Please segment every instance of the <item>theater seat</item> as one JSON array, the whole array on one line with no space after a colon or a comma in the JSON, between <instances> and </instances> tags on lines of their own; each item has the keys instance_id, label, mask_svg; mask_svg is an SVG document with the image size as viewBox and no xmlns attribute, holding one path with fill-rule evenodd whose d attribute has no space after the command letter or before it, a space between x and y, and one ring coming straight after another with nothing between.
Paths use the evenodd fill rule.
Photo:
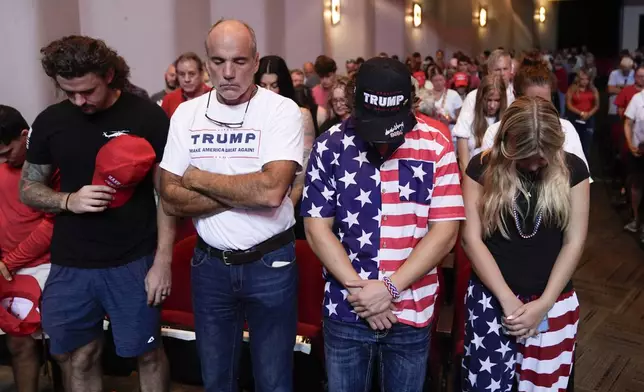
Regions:
<instances>
[{"instance_id":1,"label":"theater seat","mask_svg":"<svg viewBox=\"0 0 644 392\"><path fill-rule=\"evenodd\" d=\"M176 244L174 248L172 264L172 288L170 296L165 300L161 314L162 323L181 327L194 328L194 319L191 296L190 274L191 272L191 260L197 240L197 236L193 235L183 239Z\"/></svg>"},{"instance_id":2,"label":"theater seat","mask_svg":"<svg viewBox=\"0 0 644 392\"><path fill-rule=\"evenodd\" d=\"M461 244L460 234L456 242L455 257L455 276L454 299L454 315L453 330L452 334L453 338L453 354L456 359L460 357L464 354L465 313L466 313L464 301L471 273L471 264Z\"/></svg>"},{"instance_id":3,"label":"theater seat","mask_svg":"<svg viewBox=\"0 0 644 392\"><path fill-rule=\"evenodd\" d=\"M324 281L322 275L322 264L310 247L306 240L296 240L296 255L299 271L298 298L298 325L302 325L302 329L307 326L321 329L322 319L322 306L324 294Z\"/></svg>"}]
</instances>

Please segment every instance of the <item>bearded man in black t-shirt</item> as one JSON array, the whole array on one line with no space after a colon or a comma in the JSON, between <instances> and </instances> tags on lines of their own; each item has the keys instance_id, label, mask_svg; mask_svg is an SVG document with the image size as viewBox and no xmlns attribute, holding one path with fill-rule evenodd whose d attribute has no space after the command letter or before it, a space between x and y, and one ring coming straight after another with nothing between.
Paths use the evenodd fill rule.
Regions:
<instances>
[{"instance_id":1,"label":"bearded man in black t-shirt","mask_svg":"<svg viewBox=\"0 0 644 392\"><path fill-rule=\"evenodd\" d=\"M32 207L57 214L51 248L52 270L43 292L42 314L43 328L51 339L51 352L61 365L69 391L100 391L102 387L100 364L104 317L109 315L118 356L137 357L142 391L168 391L168 368L160 337L160 305L170 293L171 281L170 266L174 236L174 221L155 205L156 162L161 160L170 122L160 107L148 100L125 91L129 69L125 61L102 41L83 36L69 36L53 42L41 50L43 67L46 73L67 96L68 100L52 105L39 114L32 126L27 141L27 160L23 168L20 193L22 201ZM61 179L60 192L50 188L50 179L55 168L59 169ZM142 148L145 154L139 160L132 145ZM124 180L135 174L138 180L128 183ZM123 161L123 155L134 161Z\"/></svg>"}]
</instances>

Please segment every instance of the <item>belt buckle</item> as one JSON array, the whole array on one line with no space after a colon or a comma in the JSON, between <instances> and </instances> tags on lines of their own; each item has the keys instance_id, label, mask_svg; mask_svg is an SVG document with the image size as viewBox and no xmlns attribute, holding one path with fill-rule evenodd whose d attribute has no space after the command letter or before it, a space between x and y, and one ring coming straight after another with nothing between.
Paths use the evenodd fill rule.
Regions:
<instances>
[{"instance_id":1,"label":"belt buckle","mask_svg":"<svg viewBox=\"0 0 644 392\"><path fill-rule=\"evenodd\" d=\"M230 250L226 250L222 251L222 259L224 263L226 266L230 266L232 265L228 260L228 256L232 254L233 252Z\"/></svg>"}]
</instances>

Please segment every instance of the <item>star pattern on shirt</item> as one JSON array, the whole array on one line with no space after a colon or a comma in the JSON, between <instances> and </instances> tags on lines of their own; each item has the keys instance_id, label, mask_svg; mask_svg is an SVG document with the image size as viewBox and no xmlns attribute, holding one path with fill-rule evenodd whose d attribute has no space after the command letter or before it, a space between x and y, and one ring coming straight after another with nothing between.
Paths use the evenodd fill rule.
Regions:
<instances>
[{"instance_id":1,"label":"star pattern on shirt","mask_svg":"<svg viewBox=\"0 0 644 392\"><path fill-rule=\"evenodd\" d=\"M314 205L316 204L312 204L312 206L310 210L308 210L308 214L312 217L319 218L321 217L321 214L322 206L318 207Z\"/></svg>"},{"instance_id":2,"label":"star pattern on shirt","mask_svg":"<svg viewBox=\"0 0 644 392\"><path fill-rule=\"evenodd\" d=\"M355 145L353 141L355 137L356 136L349 136L345 134L343 137L342 142L345 151L348 147L353 146L355 147Z\"/></svg>"},{"instance_id":3,"label":"star pattern on shirt","mask_svg":"<svg viewBox=\"0 0 644 392\"><path fill-rule=\"evenodd\" d=\"M399 186L399 191L401 200L405 199L403 200L409 201L410 199L411 194L415 193L415 190L411 189L410 185L408 182L407 184L403 186Z\"/></svg>"},{"instance_id":4,"label":"star pattern on shirt","mask_svg":"<svg viewBox=\"0 0 644 392\"><path fill-rule=\"evenodd\" d=\"M363 206L368 203L370 204L372 203L369 197L371 193L371 191L366 191L366 192L362 189L360 189L360 195L354 199L361 202L361 207L365 207Z\"/></svg>"},{"instance_id":5,"label":"star pattern on shirt","mask_svg":"<svg viewBox=\"0 0 644 392\"><path fill-rule=\"evenodd\" d=\"M334 191L331 190L324 186L324 190L321 193L325 200L329 201L333 199Z\"/></svg>"},{"instance_id":6,"label":"star pattern on shirt","mask_svg":"<svg viewBox=\"0 0 644 392\"><path fill-rule=\"evenodd\" d=\"M322 156L324 152L328 150L327 146L326 145L328 141L328 139L325 139L325 140L317 142L316 148L319 155L320 156Z\"/></svg>"},{"instance_id":7,"label":"star pattern on shirt","mask_svg":"<svg viewBox=\"0 0 644 392\"><path fill-rule=\"evenodd\" d=\"M421 180L423 180L425 175L428 174L423 170L422 165L414 166L412 165L413 174L413 178L417 178Z\"/></svg>"},{"instance_id":8,"label":"star pattern on shirt","mask_svg":"<svg viewBox=\"0 0 644 392\"><path fill-rule=\"evenodd\" d=\"M372 234L373 233L366 233L363 229L362 231L362 235L356 240L358 240L360 244L360 248L362 248L366 245L372 245L370 238Z\"/></svg>"},{"instance_id":9,"label":"star pattern on shirt","mask_svg":"<svg viewBox=\"0 0 644 392\"><path fill-rule=\"evenodd\" d=\"M368 162L368 159L366 158L367 152L360 152L357 154L359 155L354 158L353 159L358 162L359 166L360 169L362 165L362 164Z\"/></svg>"},{"instance_id":10,"label":"star pattern on shirt","mask_svg":"<svg viewBox=\"0 0 644 392\"><path fill-rule=\"evenodd\" d=\"M356 225L358 224L358 220L359 212L357 212L354 214L348 211L347 212L347 217L344 219L342 221L347 223L349 228L351 228L354 224Z\"/></svg>"},{"instance_id":11,"label":"star pattern on shirt","mask_svg":"<svg viewBox=\"0 0 644 392\"><path fill-rule=\"evenodd\" d=\"M310 181L313 182L317 180L321 180L321 178L319 174L319 169L315 168L316 167L311 166L311 170L308 174L310 178Z\"/></svg>"},{"instance_id":12,"label":"star pattern on shirt","mask_svg":"<svg viewBox=\"0 0 644 392\"><path fill-rule=\"evenodd\" d=\"M351 185L355 185L357 184L355 180L356 172L351 173L347 171L345 171L345 173L343 177L338 180L343 183L345 187L345 189L349 187Z\"/></svg>"}]
</instances>

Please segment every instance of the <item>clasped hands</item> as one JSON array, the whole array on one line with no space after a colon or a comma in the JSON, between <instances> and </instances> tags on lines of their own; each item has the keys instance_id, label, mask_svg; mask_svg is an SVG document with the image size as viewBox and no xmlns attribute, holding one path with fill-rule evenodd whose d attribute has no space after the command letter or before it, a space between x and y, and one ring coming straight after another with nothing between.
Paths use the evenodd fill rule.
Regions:
<instances>
[{"instance_id":1,"label":"clasped hands","mask_svg":"<svg viewBox=\"0 0 644 392\"><path fill-rule=\"evenodd\" d=\"M512 297L501 303L505 317L502 318L502 325L506 330L508 335L514 336L520 339L526 339L535 336L539 334L538 327L541 322L547 313L551 306L544 300L540 298L524 304L522 301L515 297Z\"/></svg>"},{"instance_id":2,"label":"clasped hands","mask_svg":"<svg viewBox=\"0 0 644 392\"><path fill-rule=\"evenodd\" d=\"M376 280L354 280L346 283L345 286L350 293L347 299L358 316L366 320L373 330L382 330L389 329L398 321L397 317L393 314L394 307L392 303L393 298L382 281Z\"/></svg>"}]
</instances>

